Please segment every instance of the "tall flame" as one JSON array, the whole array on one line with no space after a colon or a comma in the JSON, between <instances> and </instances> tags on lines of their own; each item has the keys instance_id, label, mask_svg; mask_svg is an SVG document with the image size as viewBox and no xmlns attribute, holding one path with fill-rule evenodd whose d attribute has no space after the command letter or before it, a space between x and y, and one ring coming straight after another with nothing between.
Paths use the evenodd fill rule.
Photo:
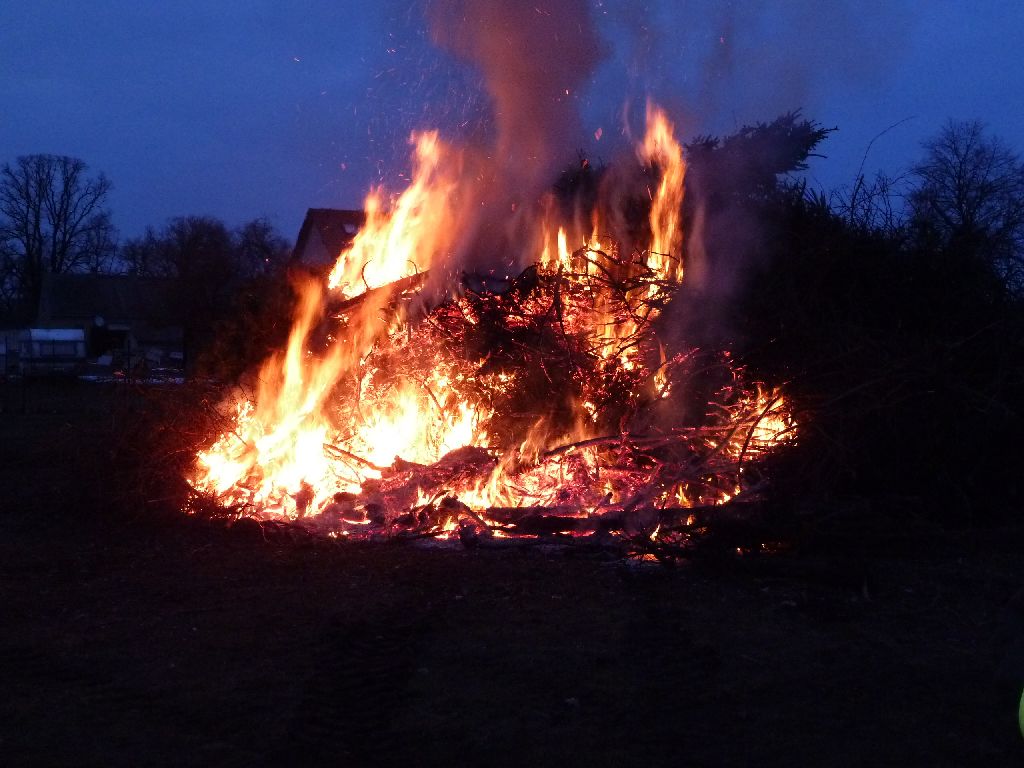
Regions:
<instances>
[{"instance_id":1,"label":"tall flame","mask_svg":"<svg viewBox=\"0 0 1024 768\"><path fill-rule=\"evenodd\" d=\"M460 409L458 418L423 407L423 393L397 387L391 398L340 433L328 401L341 378L356 374L362 359L382 336L403 328L404 316L383 320L382 311L391 298L390 293L370 291L429 268L433 258L450 247L455 232L456 190L460 176L460 154L446 147L435 132L414 134L414 181L389 210L384 210L382 190L373 190L366 199L367 222L350 247L339 256L326 285L342 298L363 297L346 318L349 332L336 338L316 356L309 350L310 334L323 318L326 293L316 281L298 285L299 302L285 353L271 356L261 368L255 403L243 402L236 412L234 429L224 433L211 448L198 454L197 489L215 494L229 504L243 503L281 512L314 508L339 488L355 492L366 479L380 473L372 467L400 455L429 460L433 452L423 450L426 442L443 448L462 441L474 417ZM337 444L339 437L358 459L341 478L323 446Z\"/></svg>"},{"instance_id":2,"label":"tall flame","mask_svg":"<svg viewBox=\"0 0 1024 768\"><path fill-rule=\"evenodd\" d=\"M658 165L661 171L661 177L656 191L653 195L650 216L652 238L649 261L663 279L677 281L682 280L682 264L679 258L682 242L681 220L686 166L681 147L674 136L674 127L663 110L648 101L646 114L647 130L643 141L637 151L643 161Z\"/></svg>"},{"instance_id":3,"label":"tall flame","mask_svg":"<svg viewBox=\"0 0 1024 768\"><path fill-rule=\"evenodd\" d=\"M429 269L434 257L451 248L457 229L459 186L462 175L462 155L446 146L435 131L413 135L414 155L412 183L389 210L385 210L383 190L374 189L365 200L366 222L349 249L341 254L328 278L328 287L348 297L388 284L403 277Z\"/></svg>"}]
</instances>

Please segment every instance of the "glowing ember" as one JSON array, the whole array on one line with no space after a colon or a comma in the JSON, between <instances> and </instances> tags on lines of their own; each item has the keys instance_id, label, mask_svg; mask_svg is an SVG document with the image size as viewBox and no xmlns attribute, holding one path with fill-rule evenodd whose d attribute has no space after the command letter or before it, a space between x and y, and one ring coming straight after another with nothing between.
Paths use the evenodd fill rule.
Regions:
<instances>
[{"instance_id":1,"label":"glowing ember","mask_svg":"<svg viewBox=\"0 0 1024 768\"><path fill-rule=\"evenodd\" d=\"M236 399L227 430L198 455L192 486L205 498L252 516L303 521L335 535L368 535L413 530L439 535L530 535L547 530L592 534L604 527L653 538L664 535L662 510L722 503L749 490L745 469L775 446L794 437L795 427L780 393L763 391L722 353L710 364L694 350L670 352L658 337L656 321L683 279L681 220L685 171L683 152L664 113L649 104L646 135L636 154L658 179L650 194L648 247L623 254L615 236L603 234L607 211L593 210L585 234L573 220L559 222L554 201L545 202L545 223L523 234L524 243L537 243L536 263L515 277L450 284L431 308L423 288L428 270L442 272L459 236L459 201L466 196L462 157L431 132L415 136L414 177L408 189L388 206L380 189L367 197L367 224L338 259L325 285L312 281L299 286L300 300L287 349L263 363L255 396ZM726 373L712 390L713 407L693 408L691 383L711 369ZM545 509L543 523L528 510Z\"/></svg>"}]
</instances>

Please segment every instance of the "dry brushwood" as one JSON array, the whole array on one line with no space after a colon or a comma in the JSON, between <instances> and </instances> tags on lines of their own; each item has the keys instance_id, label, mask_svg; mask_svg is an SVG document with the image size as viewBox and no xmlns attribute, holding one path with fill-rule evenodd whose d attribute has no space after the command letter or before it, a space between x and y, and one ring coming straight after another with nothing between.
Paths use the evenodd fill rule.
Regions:
<instances>
[{"instance_id":1,"label":"dry brushwood","mask_svg":"<svg viewBox=\"0 0 1024 768\"><path fill-rule=\"evenodd\" d=\"M429 308L418 298L426 273L417 274L330 305L330 333L343 334L350 323L359 323L364 301L384 316L404 313L406 323L362 357L356 370L337 384L331 398L339 424L359 424L364 410L386 402L397 385L411 384L423 393L422 406L442 413L454 403L467 404L485 415L476 428L488 448L460 448L427 465L398 458L386 466L357 455L341 433L324 446L324 455L336 464L338 478L378 476L360 483L360 493L337 493L327 507L312 508L312 492L291 496L302 523L345 535L435 538L455 531L462 542L489 543L509 536L548 540L570 538L596 543L641 541L650 553L665 557L673 547L683 547L707 526L694 526L692 505L719 503L743 487L749 492L759 483L756 465L762 448L753 433L776 402L749 405L750 385L724 352L665 348L654 322L677 293L677 283L659 278L638 253L625 258L613 253L582 248L557 268L533 266L499 284L482 276L464 275L461 292ZM458 499L459 489L484 488L499 469L503 503L477 512ZM423 372L448 370L444 392L434 390ZM558 440L558 436L580 434L581 402L587 406L586 438ZM539 432L549 448L522 450ZM695 405L693 392L711 397Z\"/></svg>"}]
</instances>

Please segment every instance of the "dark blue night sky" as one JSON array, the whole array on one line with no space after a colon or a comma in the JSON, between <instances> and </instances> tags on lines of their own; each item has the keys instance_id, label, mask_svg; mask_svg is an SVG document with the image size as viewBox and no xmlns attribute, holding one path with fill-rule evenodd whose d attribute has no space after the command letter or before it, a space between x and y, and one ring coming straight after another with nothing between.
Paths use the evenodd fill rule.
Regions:
<instances>
[{"instance_id":1,"label":"dark blue night sky","mask_svg":"<svg viewBox=\"0 0 1024 768\"><path fill-rule=\"evenodd\" d=\"M342 2L338 0L142 3L132 0L87 3L47 0L7 0L0 9L0 163L31 153L71 154L108 174L116 187L110 201L116 225L127 238L178 214L210 214L234 224L262 215L293 238L307 207L357 207L373 182L400 187L410 130L438 126L448 135L487 133L491 109L476 72L432 46L422 3ZM587 0L600 40L588 86L572 95L582 120L577 147L606 160L622 149L624 104L640 105L649 93L675 116L684 136L729 130L797 108L827 126L840 127L810 172L812 183L829 188L851 181L873 136L905 118L911 118L876 141L865 168L897 173L917 156L919 143L948 119L980 118L1018 150L1024 150L1024 101L1021 96L1024 5L1003 0L839 3L804 0L623 2Z\"/></svg>"}]
</instances>

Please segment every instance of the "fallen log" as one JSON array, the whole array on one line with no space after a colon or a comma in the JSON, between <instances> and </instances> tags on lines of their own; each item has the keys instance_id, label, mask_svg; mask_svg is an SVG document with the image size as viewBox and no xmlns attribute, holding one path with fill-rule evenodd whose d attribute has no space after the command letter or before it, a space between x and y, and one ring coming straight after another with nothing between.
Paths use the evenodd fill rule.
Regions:
<instances>
[{"instance_id":1,"label":"fallen log","mask_svg":"<svg viewBox=\"0 0 1024 768\"><path fill-rule=\"evenodd\" d=\"M355 296L345 298L341 298L333 294L328 298L326 310L331 315L337 317L345 314L365 301L373 297L379 298L384 302L390 301L394 297L416 289L420 288L428 275L428 271L423 271L397 280L382 286L371 288Z\"/></svg>"}]
</instances>

